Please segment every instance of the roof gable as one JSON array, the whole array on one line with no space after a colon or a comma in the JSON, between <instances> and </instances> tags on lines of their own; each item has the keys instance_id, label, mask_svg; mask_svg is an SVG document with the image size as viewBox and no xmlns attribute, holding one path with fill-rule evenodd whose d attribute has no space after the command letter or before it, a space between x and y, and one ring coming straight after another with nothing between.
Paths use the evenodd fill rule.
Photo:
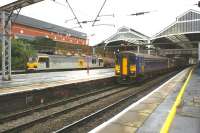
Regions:
<instances>
[{"instance_id":1,"label":"roof gable","mask_svg":"<svg viewBox=\"0 0 200 133\"><path fill-rule=\"evenodd\" d=\"M181 15L177 17L177 21L187 21L191 20L200 19L200 12L190 9L191 10L189 10Z\"/></svg>"},{"instance_id":2,"label":"roof gable","mask_svg":"<svg viewBox=\"0 0 200 133\"><path fill-rule=\"evenodd\" d=\"M189 33L199 33L200 31L200 12L196 11L191 9L192 10L189 10L176 18L176 21L155 35L154 35L152 39L158 38L166 36L173 35Z\"/></svg>"},{"instance_id":3,"label":"roof gable","mask_svg":"<svg viewBox=\"0 0 200 133\"><path fill-rule=\"evenodd\" d=\"M120 28L119 28L117 32L118 33L116 33L104 41L106 42L106 43L115 41L122 40L130 42L132 42L136 40L148 40L149 38L149 37L145 35L130 28L124 26Z\"/></svg>"}]
</instances>

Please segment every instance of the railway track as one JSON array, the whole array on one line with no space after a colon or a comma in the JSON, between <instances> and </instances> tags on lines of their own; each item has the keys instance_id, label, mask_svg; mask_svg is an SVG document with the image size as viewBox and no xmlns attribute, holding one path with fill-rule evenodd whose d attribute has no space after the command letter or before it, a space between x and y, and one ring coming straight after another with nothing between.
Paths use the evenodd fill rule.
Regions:
<instances>
[{"instance_id":1,"label":"railway track","mask_svg":"<svg viewBox=\"0 0 200 133\"><path fill-rule=\"evenodd\" d=\"M109 87L105 89L93 92L75 97L69 99L65 99L57 102L41 106L27 110L17 113L10 115L0 119L1 124L0 127L0 132L17 132L22 131L26 129L35 125L39 125L37 124L45 122L48 120L53 119L68 113L72 112L90 104L94 104L99 102L100 101L109 97L112 97L113 95L117 95L127 91L130 94L131 90L132 92L134 87L138 91L134 91L134 93L133 93L126 98L121 99L117 102L112 105L110 105L101 109L89 116L76 121L68 125L66 129L64 128L55 132L64 132L61 130L70 130L77 125L82 125L79 123L83 123L83 122L95 117L95 115L98 115L102 113L100 112L106 112L107 109L112 108L121 102L122 102L132 97L138 93L143 90L143 91L151 85L145 83L146 87L141 87L135 86L137 87L125 86L117 86L119 85ZM151 84L154 85L155 83Z\"/></svg>"},{"instance_id":2,"label":"railway track","mask_svg":"<svg viewBox=\"0 0 200 133\"><path fill-rule=\"evenodd\" d=\"M139 92L135 92L135 94L132 94L126 97L121 99L114 103L99 110L95 112L94 113L87 116L75 122L60 129L54 132L55 133L66 133L68 131L72 130L72 129L77 127L78 126L83 125L81 124L89 121L90 121L90 120L95 118L99 115L119 105L125 101L130 100L128 99L133 98L140 92L141 94L141 91L139 91Z\"/></svg>"},{"instance_id":3,"label":"railway track","mask_svg":"<svg viewBox=\"0 0 200 133\"><path fill-rule=\"evenodd\" d=\"M119 87L119 85L115 85L99 91L92 92L82 95L68 99L66 99L52 103L46 105L40 106L33 108L9 115L0 119L1 125L3 126L0 126L0 132L9 132L20 131L33 125L38 123L43 122L49 119L51 119L60 115L74 110L86 105L97 101L103 98L110 96L114 94L119 93L128 89L131 89L128 87ZM18 125L14 126L11 126L11 128L6 128L8 129L2 128L2 127L6 125L9 127L8 125L13 125L7 123L17 123L18 119L27 119L24 117L31 117L32 115L33 120L27 121ZM41 113L40 117L36 118L33 116L35 116L39 115L34 112ZM62 106L66 106L67 103L68 107L68 108ZM49 111L48 114L44 112L47 112L47 110ZM56 110L58 109L59 111Z\"/></svg>"},{"instance_id":4,"label":"railway track","mask_svg":"<svg viewBox=\"0 0 200 133\"><path fill-rule=\"evenodd\" d=\"M130 103L127 106L133 103L134 102L138 101L139 99L143 97L155 89L153 88L147 90L147 88L140 88L132 94L129 95L123 98L122 98L115 102L87 116L76 121L53 132L54 133L60 133L73 132L86 132L90 131L92 129L90 125L90 130L86 129L86 128L88 123L92 121L92 124L93 128L97 126L98 125L94 126L94 120L100 118L102 122L102 116L106 114L108 112L113 112L112 110L116 108L120 108L123 104L127 104L128 101ZM84 127L83 130L76 131L80 127ZM148 87L155 87L155 83L154 85ZM168 75L167 78L171 76L169 75ZM82 131L85 130L87 131ZM157 84L156 86L158 86ZM105 119L104 121L106 121ZM108 121L108 118L107 119ZM99 122L98 123L99 125Z\"/></svg>"},{"instance_id":5,"label":"railway track","mask_svg":"<svg viewBox=\"0 0 200 133\"><path fill-rule=\"evenodd\" d=\"M19 112L13 113L10 114L3 117L0 117L0 124L16 119L17 119L24 116L29 115L34 112L48 109L54 107L65 104L66 103L72 102L80 99L83 98L93 95L107 91L114 89L118 86L120 85L114 85L109 87L108 87L104 89L98 90L84 94L83 94L69 98L67 98L53 102L46 104L42 105L44 104L35 107L29 108Z\"/></svg>"}]
</instances>

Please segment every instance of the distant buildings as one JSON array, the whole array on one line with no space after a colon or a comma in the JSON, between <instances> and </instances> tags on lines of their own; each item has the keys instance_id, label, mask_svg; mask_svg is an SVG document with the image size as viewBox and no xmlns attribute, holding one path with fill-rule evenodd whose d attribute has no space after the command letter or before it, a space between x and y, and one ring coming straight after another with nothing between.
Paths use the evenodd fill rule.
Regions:
<instances>
[{"instance_id":1,"label":"distant buildings","mask_svg":"<svg viewBox=\"0 0 200 133\"><path fill-rule=\"evenodd\" d=\"M67 28L63 27L53 24L49 23L39 20L25 16L19 14L15 20L15 14L12 18L12 36L15 38L21 38L25 39L34 40L35 37L44 37L49 38L55 41L60 42L64 42L69 44L80 45L88 45L87 40L87 34Z\"/></svg>"}]
</instances>

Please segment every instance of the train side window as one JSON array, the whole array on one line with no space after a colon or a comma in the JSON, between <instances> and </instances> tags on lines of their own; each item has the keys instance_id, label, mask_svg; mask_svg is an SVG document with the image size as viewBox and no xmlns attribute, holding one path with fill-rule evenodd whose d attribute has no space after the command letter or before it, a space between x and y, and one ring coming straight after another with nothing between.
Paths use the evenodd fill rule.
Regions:
<instances>
[{"instance_id":1,"label":"train side window","mask_svg":"<svg viewBox=\"0 0 200 133\"><path fill-rule=\"evenodd\" d=\"M92 64L96 64L96 59L92 59Z\"/></svg>"},{"instance_id":2,"label":"train side window","mask_svg":"<svg viewBox=\"0 0 200 133\"><path fill-rule=\"evenodd\" d=\"M48 67L49 69L50 64L49 63L49 59L50 58L40 57L38 61L40 63L45 63L47 69Z\"/></svg>"},{"instance_id":3,"label":"train side window","mask_svg":"<svg viewBox=\"0 0 200 133\"><path fill-rule=\"evenodd\" d=\"M28 61L32 63L35 62L37 62L37 57L29 57Z\"/></svg>"}]
</instances>

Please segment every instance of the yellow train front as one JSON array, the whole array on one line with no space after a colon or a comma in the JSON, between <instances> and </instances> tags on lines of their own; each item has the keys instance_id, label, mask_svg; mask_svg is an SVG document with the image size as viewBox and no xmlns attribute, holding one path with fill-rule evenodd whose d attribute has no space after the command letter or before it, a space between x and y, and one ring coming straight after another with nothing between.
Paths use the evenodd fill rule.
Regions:
<instances>
[{"instance_id":1,"label":"yellow train front","mask_svg":"<svg viewBox=\"0 0 200 133\"><path fill-rule=\"evenodd\" d=\"M170 62L168 58L144 54L139 54L129 51L124 51L116 55L115 62L115 76L117 77L117 81L122 84L128 84L137 81L141 81L146 78L151 77L155 75L163 73L168 71L171 65L169 64Z\"/></svg>"},{"instance_id":2,"label":"yellow train front","mask_svg":"<svg viewBox=\"0 0 200 133\"><path fill-rule=\"evenodd\" d=\"M30 57L26 65L27 72L28 71L35 71L38 67L38 60L36 56L32 57Z\"/></svg>"}]
</instances>

